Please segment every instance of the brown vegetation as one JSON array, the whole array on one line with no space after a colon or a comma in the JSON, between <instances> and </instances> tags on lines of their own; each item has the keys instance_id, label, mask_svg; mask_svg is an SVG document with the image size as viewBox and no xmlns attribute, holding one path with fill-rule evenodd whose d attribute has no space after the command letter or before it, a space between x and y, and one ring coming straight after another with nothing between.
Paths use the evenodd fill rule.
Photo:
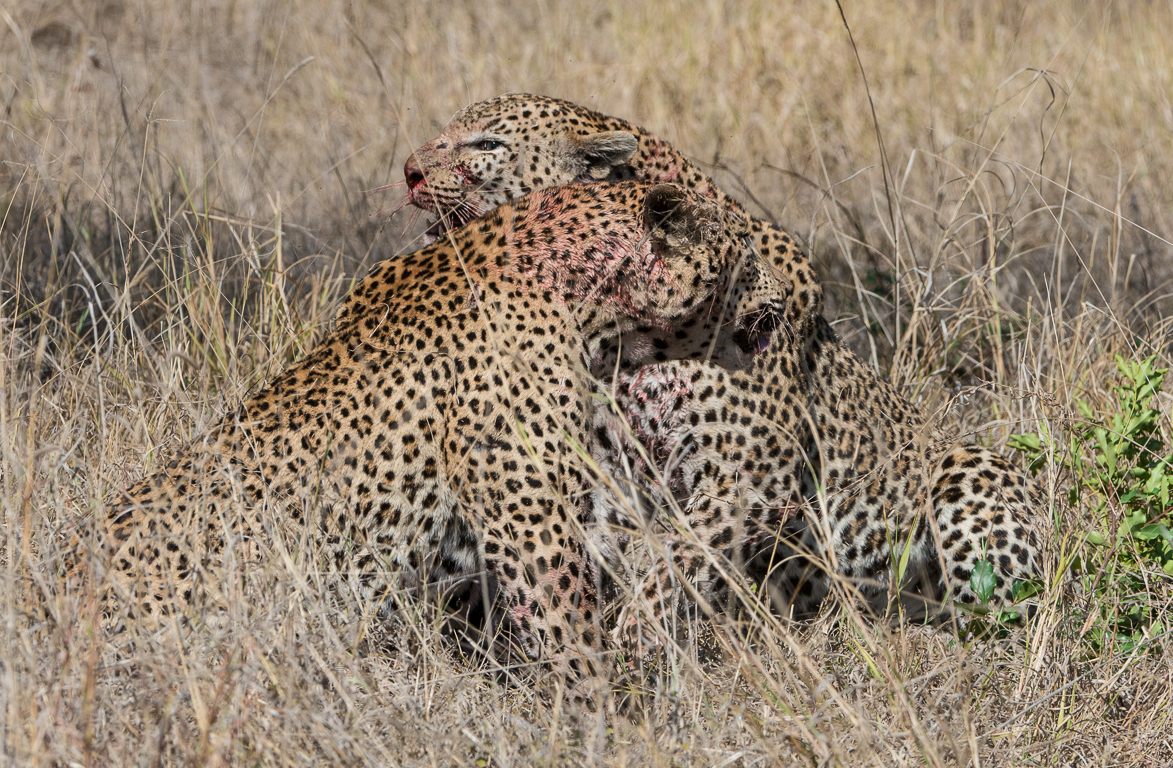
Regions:
<instances>
[{"instance_id":1,"label":"brown vegetation","mask_svg":"<svg viewBox=\"0 0 1173 768\"><path fill-rule=\"evenodd\" d=\"M218 626L119 636L120 655L97 643L92 596L104 577L97 562L89 588L72 593L59 583L57 567L75 524L311 346L351 284L373 263L409 247L420 227L396 207L399 192L367 192L401 179L402 160L464 104L510 90L557 95L642 124L706 163L736 196L803 239L823 276L842 334L925 409L986 445L1044 426L1066 446L1083 398L1099 413L1113 409L1114 356L1171 363L1173 244L1173 9L1166 2L844 2L856 50L834 3L715 2L686 4L482 1L474 3L270 2L170 4L154 0L19 1L0 7L0 696L0 763L47 764L727 765L1167 765L1173 763L1173 643L1155 627L1142 654L1086 642L1092 595L1058 567L1047 577L1040 614L1002 639L962 641L948 629L874 623L845 608L806 626L751 616L740 631L699 623L693 644L674 650L642 710L625 716L578 711L542 686L501 686L445 642L424 610L385 626L335 600L312 576L313 553L275 541L270 573L224 573L233 607ZM1079 555L1094 516L1087 504L1068 505L1069 475L1052 462L1039 476L1053 507L1038 511L1056 557ZM1159 572L1145 574L1156 615L1166 612L1173 589ZM1173 400L1163 395L1160 434L1173 441Z\"/></svg>"}]
</instances>

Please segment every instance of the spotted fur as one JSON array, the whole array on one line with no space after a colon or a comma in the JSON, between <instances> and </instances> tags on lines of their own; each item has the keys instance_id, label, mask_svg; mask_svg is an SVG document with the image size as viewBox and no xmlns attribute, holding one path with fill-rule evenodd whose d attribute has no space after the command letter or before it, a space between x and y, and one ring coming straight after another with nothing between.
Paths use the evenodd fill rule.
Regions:
<instances>
[{"instance_id":1,"label":"spotted fur","mask_svg":"<svg viewBox=\"0 0 1173 768\"><path fill-rule=\"evenodd\" d=\"M477 581L501 609L524 658L549 660L577 674L602 647L593 574L580 532L593 480L587 455L595 451L593 428L594 381L589 371L610 366L698 356L714 344L734 349L738 360L753 360L757 327L770 327L778 288L746 245L747 219L679 186L629 182L544 189L500 207L417 252L379 263L348 295L331 332L306 358L291 366L212 430L111 504L103 521L115 585L113 607L126 621L185 609L197 591L213 595L212 566L228 557L228 541L245 542L231 556L256 559L248 543L266 535L266 510L320 541L330 582L348 586L382 609L399 593Z\"/></svg>"},{"instance_id":2,"label":"spotted fur","mask_svg":"<svg viewBox=\"0 0 1173 768\"><path fill-rule=\"evenodd\" d=\"M614 564L631 525L670 496L679 514L658 520L669 555L640 578L636 593L645 599L626 607L619 631L630 643L656 634L639 630L644 618L658 624L682 585L696 600L721 600L725 570L742 567L768 581L782 608L793 615L810 615L829 592L832 574L845 577L876 603L891 590L894 565L907 548L906 584L917 578L957 604L975 602L969 578L979 557L995 565L997 602L1010 600L1013 583L1038 574L1037 543L1031 522L1041 505L1028 480L992 452L974 447L943 449L930 441L920 412L843 344L822 316L822 291L811 265L786 232L767 222L751 221L753 247L784 277L785 324L762 344L767 347L748 370L730 371L696 360L619 371L612 386L617 408L594 415L607 470L618 476L643 476L629 488L614 487L598 495L596 547ZM440 233L448 216L460 221L541 186L632 178L677 181L735 211L742 209L671 145L638 127L561 100L525 94L508 94L461 109L440 136L420 147L404 165L411 201L441 217L429 232Z\"/></svg>"},{"instance_id":3,"label":"spotted fur","mask_svg":"<svg viewBox=\"0 0 1173 768\"><path fill-rule=\"evenodd\" d=\"M455 115L441 135L419 147L405 162L404 172L411 203L439 216L426 238L434 238L448 226L468 221L535 189L574 183L636 179L650 182L678 184L712 199L729 209L745 212L696 166L667 142L637 126L558 99L524 94L508 94L468 106ZM799 340L809 336L811 324L821 313L823 296L817 273L790 235L772 224L756 218L752 220L754 245L781 278L788 330Z\"/></svg>"}]
</instances>

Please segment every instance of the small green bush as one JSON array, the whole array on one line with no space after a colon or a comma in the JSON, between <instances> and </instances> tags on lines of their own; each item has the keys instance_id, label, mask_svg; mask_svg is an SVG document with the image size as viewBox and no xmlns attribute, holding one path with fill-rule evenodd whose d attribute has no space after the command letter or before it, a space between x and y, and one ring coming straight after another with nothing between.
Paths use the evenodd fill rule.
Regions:
<instances>
[{"instance_id":1,"label":"small green bush","mask_svg":"<svg viewBox=\"0 0 1173 768\"><path fill-rule=\"evenodd\" d=\"M1113 387L1114 412L1098 415L1084 399L1074 401L1085 422L1071 433L1067 452L1055 451L1055 438L1044 428L1037 434L1012 435L1010 446L1027 455L1036 473L1052 455L1058 457L1073 479L1068 501L1076 508L1090 508L1092 529L1081 537L1087 546L1077 547L1069 567L1088 589L1095 603L1081 632L1098 649L1110 643L1127 652L1165 630L1155 603L1159 583L1173 577L1173 540L1170 493L1173 482L1173 456L1160 431L1160 412L1151 406L1163 387L1168 368L1156 368L1156 355L1137 363L1115 356L1122 383Z\"/></svg>"}]
</instances>

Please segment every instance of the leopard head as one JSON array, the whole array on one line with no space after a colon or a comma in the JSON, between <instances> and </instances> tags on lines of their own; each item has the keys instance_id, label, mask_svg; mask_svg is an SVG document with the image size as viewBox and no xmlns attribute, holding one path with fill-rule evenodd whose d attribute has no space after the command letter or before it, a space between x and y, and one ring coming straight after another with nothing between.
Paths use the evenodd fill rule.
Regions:
<instances>
[{"instance_id":1,"label":"leopard head","mask_svg":"<svg viewBox=\"0 0 1173 768\"><path fill-rule=\"evenodd\" d=\"M507 94L471 105L456 114L441 134L417 149L405 162L404 173L410 203L438 216L425 235L427 242L512 200L541 188L593 181L617 181L632 178L629 162L638 147L638 138L631 132L615 128L624 124L571 103L547 97L524 94Z\"/></svg>"}]
</instances>

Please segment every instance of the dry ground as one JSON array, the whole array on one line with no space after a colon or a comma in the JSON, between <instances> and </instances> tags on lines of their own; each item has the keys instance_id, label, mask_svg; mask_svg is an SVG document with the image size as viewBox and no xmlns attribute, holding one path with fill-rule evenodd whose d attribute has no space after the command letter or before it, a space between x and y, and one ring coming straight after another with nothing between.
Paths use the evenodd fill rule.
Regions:
<instances>
[{"instance_id":1,"label":"dry ground","mask_svg":"<svg viewBox=\"0 0 1173 768\"><path fill-rule=\"evenodd\" d=\"M843 2L855 48L834 3L694 2L668 13L666 3L491 1L403 4L248 0L186 4L148 0L14 0L0 6L0 323L0 761L18 765L292 764L485 765L1173 765L1173 642L1155 632L1144 654L1089 644L1081 632L1100 606L1059 567L1049 575L1036 619L999 640L962 642L948 629L878 625L845 611L796 627L758 616L742 631L698 625L695 642L674 653L641 712L591 714L569 707L547 685L502 687L443 642L426 612L381 627L303 575L309 552L274 558L270 572L227 580L238 592L221 626L123 635L119 654L95 640L92 604L58 585L55 571L71 527L311 346L354 279L373 263L409 247L420 226L397 208L400 191L367 192L400 179L403 160L464 104L512 89L561 96L651 127L706 164L749 205L801 237L823 275L842 334L921 406L981 443L1002 447L1011 433L1047 428L1064 443L1083 418L1073 404L1081 397L1098 413L1112 409L1113 355L1171 362L1173 248L1173 6L1166 2ZM1053 553L1080 554L1092 509L1065 502L1070 478L1053 463L1038 476L1051 501L1038 515ZM1173 591L1160 573L1147 575L1158 616ZM1173 400L1163 395L1159 429L1170 440Z\"/></svg>"}]
</instances>

